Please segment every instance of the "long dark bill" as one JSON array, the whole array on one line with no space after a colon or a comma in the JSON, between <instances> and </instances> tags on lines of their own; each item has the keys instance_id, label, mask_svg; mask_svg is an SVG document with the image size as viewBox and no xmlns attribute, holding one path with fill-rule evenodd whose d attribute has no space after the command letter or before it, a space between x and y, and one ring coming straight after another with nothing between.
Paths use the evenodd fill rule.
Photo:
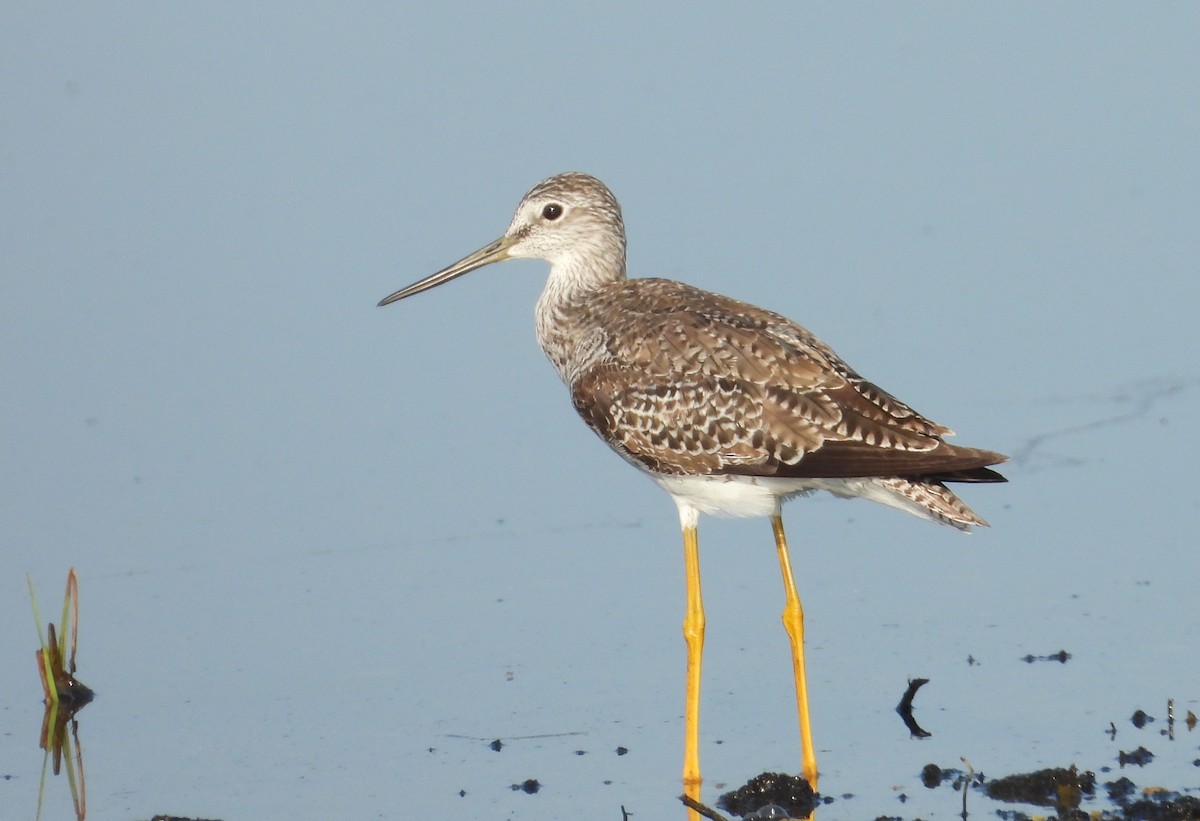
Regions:
<instances>
[{"instance_id":1,"label":"long dark bill","mask_svg":"<svg viewBox=\"0 0 1200 821\"><path fill-rule=\"evenodd\" d=\"M510 237L504 236L467 256L444 269L387 296L378 303L379 308L432 288L489 264L509 259L508 250L513 241Z\"/></svg>"}]
</instances>

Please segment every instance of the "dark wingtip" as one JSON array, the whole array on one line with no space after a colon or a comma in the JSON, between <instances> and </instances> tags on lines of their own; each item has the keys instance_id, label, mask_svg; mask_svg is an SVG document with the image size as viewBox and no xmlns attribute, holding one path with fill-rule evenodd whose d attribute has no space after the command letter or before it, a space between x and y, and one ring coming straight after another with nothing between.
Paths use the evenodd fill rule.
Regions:
<instances>
[{"instance_id":1,"label":"dark wingtip","mask_svg":"<svg viewBox=\"0 0 1200 821\"><path fill-rule=\"evenodd\" d=\"M987 467L979 467L970 469L937 474L927 477L935 481L948 482L981 483L1007 483L1008 479L998 472Z\"/></svg>"}]
</instances>

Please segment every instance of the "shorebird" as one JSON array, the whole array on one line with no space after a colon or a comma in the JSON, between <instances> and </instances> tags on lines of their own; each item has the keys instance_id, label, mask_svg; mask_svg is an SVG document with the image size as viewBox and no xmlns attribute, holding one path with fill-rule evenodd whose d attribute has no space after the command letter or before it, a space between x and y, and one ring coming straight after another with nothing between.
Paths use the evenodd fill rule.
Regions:
<instances>
[{"instance_id":1,"label":"shorebird","mask_svg":"<svg viewBox=\"0 0 1200 821\"><path fill-rule=\"evenodd\" d=\"M686 652L684 789L695 799L700 782L698 719L701 663L705 624L701 593L697 533L699 514L769 517L785 589L783 621L791 646L802 751L802 774L816 790L818 769L812 742L805 677L803 610L795 587L781 514L782 502L821 489L843 498L862 497L965 531L985 523L945 485L949 482L1002 482L1005 478L988 467L1006 460L1001 453L947 444L951 430L928 419L861 376L805 328L776 313L672 280L626 277L626 234L618 200L601 181L583 173L564 173L537 184L524 196L503 236L453 264L382 299L380 307L414 295L489 264L513 258L535 258L550 262L550 273L535 310L538 343L569 390L574 409L602 440L666 491L677 505L684 543L686 578L685 634Z\"/></svg>"}]
</instances>

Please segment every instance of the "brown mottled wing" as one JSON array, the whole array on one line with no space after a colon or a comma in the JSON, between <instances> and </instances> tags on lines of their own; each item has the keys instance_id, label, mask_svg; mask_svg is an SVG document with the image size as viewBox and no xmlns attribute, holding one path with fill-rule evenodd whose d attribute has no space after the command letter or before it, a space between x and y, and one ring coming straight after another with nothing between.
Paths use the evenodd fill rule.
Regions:
<instances>
[{"instance_id":1,"label":"brown mottled wing","mask_svg":"<svg viewBox=\"0 0 1200 821\"><path fill-rule=\"evenodd\" d=\"M733 380L694 375L671 381L612 366L595 368L576 381L571 390L575 408L591 428L619 452L655 471L667 474L720 474L735 464L753 465L763 463L768 452L756 418L761 412Z\"/></svg>"},{"instance_id":2,"label":"brown mottled wing","mask_svg":"<svg viewBox=\"0 0 1200 821\"><path fill-rule=\"evenodd\" d=\"M588 319L589 326L602 328L605 354L575 379L571 387L574 405L588 425L620 452L656 471L669 474L728 474L790 477L939 476L946 480L997 481L1000 474L980 469L1005 459L997 453L948 445L940 438L951 433L861 377L808 331L783 317L725 297L666 280L635 280L611 285L603 308Z\"/></svg>"}]
</instances>

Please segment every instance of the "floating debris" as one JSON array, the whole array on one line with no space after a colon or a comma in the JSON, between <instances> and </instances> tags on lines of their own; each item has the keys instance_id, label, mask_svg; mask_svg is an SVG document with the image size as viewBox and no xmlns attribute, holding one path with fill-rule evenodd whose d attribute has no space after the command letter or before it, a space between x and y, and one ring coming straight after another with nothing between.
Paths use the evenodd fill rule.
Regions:
<instances>
[{"instance_id":1,"label":"floating debris","mask_svg":"<svg viewBox=\"0 0 1200 821\"><path fill-rule=\"evenodd\" d=\"M953 777L953 771L948 770L944 770L934 763L931 763L924 766L921 772L921 780L923 785L929 789L933 789L939 786L945 781Z\"/></svg>"},{"instance_id":2,"label":"floating debris","mask_svg":"<svg viewBox=\"0 0 1200 821\"><path fill-rule=\"evenodd\" d=\"M1040 661L1055 661L1064 664L1071 658L1071 654L1064 650L1061 650L1057 652L1049 655L1041 656L1030 654L1025 655L1021 660L1031 664Z\"/></svg>"},{"instance_id":3,"label":"floating debris","mask_svg":"<svg viewBox=\"0 0 1200 821\"><path fill-rule=\"evenodd\" d=\"M1119 751L1118 757L1118 761L1121 767L1128 765L1144 766L1154 759L1154 754L1142 746L1130 752Z\"/></svg>"},{"instance_id":4,"label":"floating debris","mask_svg":"<svg viewBox=\"0 0 1200 821\"><path fill-rule=\"evenodd\" d=\"M918 689L930 680L924 678L908 679L908 686L895 710L901 717L910 733L911 737L918 738L930 738L932 734L920 727L912 713L912 701Z\"/></svg>"}]
</instances>

